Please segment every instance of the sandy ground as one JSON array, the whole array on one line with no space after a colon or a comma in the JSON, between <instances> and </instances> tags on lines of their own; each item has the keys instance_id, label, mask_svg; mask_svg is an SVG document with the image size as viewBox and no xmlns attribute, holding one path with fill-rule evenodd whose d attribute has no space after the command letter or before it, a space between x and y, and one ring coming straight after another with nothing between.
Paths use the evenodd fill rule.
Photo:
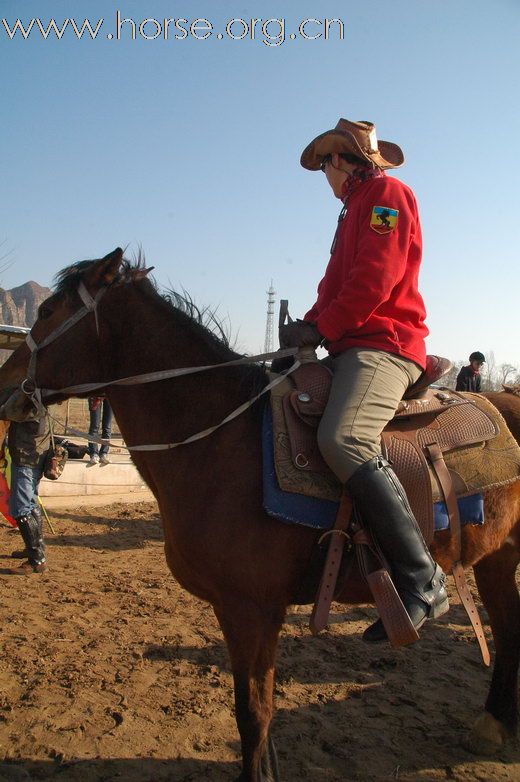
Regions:
<instances>
[{"instance_id":1,"label":"sandy ground","mask_svg":"<svg viewBox=\"0 0 520 782\"><path fill-rule=\"evenodd\" d=\"M18 534L0 526L1 645L0 650L0 780L58 780L62 782L145 782L232 781L238 776L239 744L233 713L232 682L225 645L210 607L183 592L167 571L162 549L162 531L154 502L141 502L88 508L56 509L52 516L59 535L47 537L50 571L43 576L11 577L1 572L11 561L7 556L19 542ZM464 737L485 698L490 673L482 667L463 612L455 600L450 615L424 631L421 643L404 651L365 647L359 635L375 614L370 607L346 610L335 604L329 630L314 640L307 629L308 608L292 610L283 631L278 655L277 713L272 727L284 782L307 780L315 782L468 780L520 780L520 753L517 746L510 746L495 758L477 758L463 748Z\"/></svg>"}]
</instances>

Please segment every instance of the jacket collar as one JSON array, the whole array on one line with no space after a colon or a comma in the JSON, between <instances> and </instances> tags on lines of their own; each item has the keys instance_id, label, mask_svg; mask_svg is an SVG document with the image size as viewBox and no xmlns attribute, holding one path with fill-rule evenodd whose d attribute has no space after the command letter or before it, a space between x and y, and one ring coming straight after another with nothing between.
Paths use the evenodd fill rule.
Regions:
<instances>
[{"instance_id":1,"label":"jacket collar","mask_svg":"<svg viewBox=\"0 0 520 782\"><path fill-rule=\"evenodd\" d=\"M359 190L364 183L373 179L386 176L384 171L374 167L360 166L347 176L342 188L342 197L341 199L346 208L350 199L353 194Z\"/></svg>"}]
</instances>

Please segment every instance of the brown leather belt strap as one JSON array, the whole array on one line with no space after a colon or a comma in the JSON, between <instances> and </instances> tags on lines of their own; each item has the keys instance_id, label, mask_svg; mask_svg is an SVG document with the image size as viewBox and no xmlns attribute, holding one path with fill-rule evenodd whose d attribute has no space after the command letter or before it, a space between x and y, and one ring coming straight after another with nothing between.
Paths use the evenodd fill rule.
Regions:
<instances>
[{"instance_id":1,"label":"brown leather belt strap","mask_svg":"<svg viewBox=\"0 0 520 782\"><path fill-rule=\"evenodd\" d=\"M326 627L331 603L333 598L342 557L345 540L348 536L346 532L352 512L352 503L348 494L343 491L334 527L323 535L319 541L330 534L331 538L322 577L319 586L309 624L312 634L316 635Z\"/></svg>"},{"instance_id":2,"label":"brown leather belt strap","mask_svg":"<svg viewBox=\"0 0 520 782\"><path fill-rule=\"evenodd\" d=\"M457 502L450 474L443 457L442 452L438 444L434 443L426 446L432 466L441 488L448 512L451 533L456 545L456 560L453 565L452 571L457 591L471 623L479 646L483 662L486 666L490 666L490 654L476 606L467 584L461 560L461 542L462 536L460 519Z\"/></svg>"},{"instance_id":3,"label":"brown leather belt strap","mask_svg":"<svg viewBox=\"0 0 520 782\"><path fill-rule=\"evenodd\" d=\"M476 606L467 584L462 563L459 561L453 564L452 573L459 596L472 625L480 650L484 665L490 667L490 653Z\"/></svg>"}]
</instances>

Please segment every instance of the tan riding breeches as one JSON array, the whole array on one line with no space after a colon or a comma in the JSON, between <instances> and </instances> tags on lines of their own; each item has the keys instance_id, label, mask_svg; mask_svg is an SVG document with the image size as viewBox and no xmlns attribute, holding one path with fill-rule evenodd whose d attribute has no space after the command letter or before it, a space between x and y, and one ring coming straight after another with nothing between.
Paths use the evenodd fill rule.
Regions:
<instances>
[{"instance_id":1,"label":"tan riding breeches","mask_svg":"<svg viewBox=\"0 0 520 782\"><path fill-rule=\"evenodd\" d=\"M381 432L394 415L398 405L408 387L418 380L422 372L419 366L411 361L390 353L359 348L352 348L333 358L332 365L334 374L329 399L318 430L318 443L324 459L341 482L345 483L361 465L381 453L380 438Z\"/></svg>"}]
</instances>

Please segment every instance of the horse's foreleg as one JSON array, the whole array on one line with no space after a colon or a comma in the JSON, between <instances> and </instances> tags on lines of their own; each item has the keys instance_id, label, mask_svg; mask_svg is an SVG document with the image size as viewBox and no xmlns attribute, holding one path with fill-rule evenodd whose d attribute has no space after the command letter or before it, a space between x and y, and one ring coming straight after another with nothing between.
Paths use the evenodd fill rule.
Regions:
<instances>
[{"instance_id":1,"label":"horse's foreleg","mask_svg":"<svg viewBox=\"0 0 520 782\"><path fill-rule=\"evenodd\" d=\"M274 664L278 637L284 614L283 609L262 609L252 602L243 601L238 609L237 603L215 611L227 643L232 663L234 686L236 718L242 744L243 770L239 782L280 782L274 746L268 733L273 711Z\"/></svg>"},{"instance_id":2,"label":"horse's foreleg","mask_svg":"<svg viewBox=\"0 0 520 782\"><path fill-rule=\"evenodd\" d=\"M488 613L494 640L496 653L491 685L484 712L477 721L473 729L471 744L479 751L499 748L507 737L515 733L518 719L517 708L517 682L520 653L520 599L515 578L516 569L520 559L520 535L518 529L513 531L499 550L481 560L474 568L478 590Z\"/></svg>"}]
</instances>

